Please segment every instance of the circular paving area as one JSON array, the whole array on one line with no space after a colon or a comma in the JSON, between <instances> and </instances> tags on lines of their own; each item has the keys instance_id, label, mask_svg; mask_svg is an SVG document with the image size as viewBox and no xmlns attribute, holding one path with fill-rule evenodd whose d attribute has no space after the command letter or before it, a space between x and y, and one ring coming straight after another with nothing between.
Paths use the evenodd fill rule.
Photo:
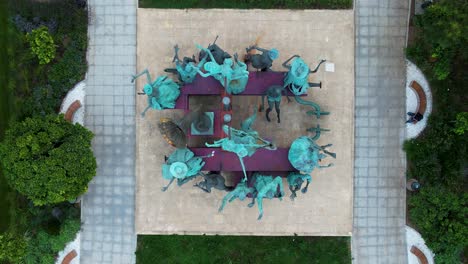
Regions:
<instances>
[{"instance_id":1,"label":"circular paving area","mask_svg":"<svg viewBox=\"0 0 468 264\"><path fill-rule=\"evenodd\" d=\"M427 124L428 117L432 111L432 96L430 88L428 82L420 69L414 64L411 61L407 60L407 70L406 93L406 112L415 112L418 107L419 103L419 99L415 91L411 87L412 80L420 84L423 89L426 96L426 102L427 106L424 113L424 118L420 121L415 124L413 123L407 123L406 126L407 131L406 135L407 139L415 138L423 131ZM408 116L405 116L406 120L407 120Z\"/></svg>"}]
</instances>

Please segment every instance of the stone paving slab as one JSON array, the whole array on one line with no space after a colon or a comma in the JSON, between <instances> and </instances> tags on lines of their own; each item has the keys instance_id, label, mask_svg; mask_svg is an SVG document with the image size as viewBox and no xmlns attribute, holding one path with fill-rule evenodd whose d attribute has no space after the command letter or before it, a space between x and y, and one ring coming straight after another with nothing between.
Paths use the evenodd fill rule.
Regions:
<instances>
[{"instance_id":1,"label":"stone paving slab","mask_svg":"<svg viewBox=\"0 0 468 264\"><path fill-rule=\"evenodd\" d=\"M88 30L89 37L88 62L89 66L86 81L86 101L85 124L95 135L93 142L93 149L98 163L97 174L89 185L89 189L82 201L82 225L80 259L81 263L88 264L120 263L127 264L135 262L136 237L134 227L135 150L135 102L134 85L130 83L130 76L135 71L136 63L136 1L132 0L109 1L97 0L88 0L90 20Z\"/></svg>"},{"instance_id":2,"label":"stone paving slab","mask_svg":"<svg viewBox=\"0 0 468 264\"><path fill-rule=\"evenodd\" d=\"M333 149L338 157L333 168L314 171L313 180L306 195L299 194L294 203L287 197L281 201L264 201L265 213L262 221L257 221L258 208L247 208L247 201L241 202L237 200L226 207L223 213L216 212L225 193L215 190L210 195L192 187L194 180L179 188L175 183L164 193L159 189L168 183L161 176L161 167L165 155L169 155L174 149L165 143L157 128L158 118L179 116L181 112L176 110L148 111L144 119L139 114L146 106L146 97L137 96L137 140L136 229L138 234L203 234L280 235L350 235L352 227L352 198L354 119L354 19L352 10L333 11L247 10L162 10L138 9L138 21L137 62L139 72L148 66L153 78L163 73L163 69L172 66L173 46L177 43L180 48L180 56L190 56L196 52L195 42L204 46L213 41L216 35L220 35L217 44L230 53L238 52L241 58L247 46L258 40L261 47L276 47L280 52L280 58L274 62L273 70L281 70L281 63L294 54L300 54L313 68L322 57L335 64L335 72L324 72L324 65L310 81L323 81L323 89L311 89L309 98L319 103L323 108L332 112L331 116L323 116L319 121L314 117L306 117L305 108L292 101L289 105L284 97L282 104L282 122L279 126L273 113L273 123L267 123L263 115L259 115L254 127L261 134L268 134L280 147L289 146L295 137L306 134L305 129L318 124L332 130L319 140L319 144L334 143ZM259 97L248 96L240 102L235 98L233 102L238 113L234 119L234 124L251 114L260 101ZM145 79L142 77L137 84L136 91L141 91ZM283 133L272 133L271 130L283 128ZM291 195L288 189L286 195Z\"/></svg>"},{"instance_id":3,"label":"stone paving slab","mask_svg":"<svg viewBox=\"0 0 468 264\"><path fill-rule=\"evenodd\" d=\"M371 264L382 263L407 263L407 256L405 242L405 212L406 208L405 197L405 156L402 150L402 143L405 138L405 75L406 69L404 57L408 12L408 0L381 0L377 1L357 0L355 7L356 31L356 76L355 139L354 200L354 216L352 246L353 259L355 264L367 263Z\"/></svg>"}]
</instances>

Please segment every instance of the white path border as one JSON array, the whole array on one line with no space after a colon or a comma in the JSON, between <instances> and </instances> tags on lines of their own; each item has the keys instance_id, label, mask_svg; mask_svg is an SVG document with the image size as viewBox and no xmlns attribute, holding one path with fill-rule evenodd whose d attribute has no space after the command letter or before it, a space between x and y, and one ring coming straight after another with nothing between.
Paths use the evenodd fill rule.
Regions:
<instances>
[{"instance_id":1,"label":"white path border","mask_svg":"<svg viewBox=\"0 0 468 264\"><path fill-rule=\"evenodd\" d=\"M74 240L68 243L64 249L60 252L59 253L57 258L55 262L57 264L61 264L66 255L73 250L75 250L77 254L77 256L71 260L70 264L80 264L80 256L79 252L80 246L80 238L81 232L78 232L77 235Z\"/></svg>"},{"instance_id":2,"label":"white path border","mask_svg":"<svg viewBox=\"0 0 468 264\"><path fill-rule=\"evenodd\" d=\"M427 259L429 264L434 264L434 260L433 257L435 256L433 252L427 247L424 240L420 234L415 230L412 228L408 226L406 226L406 238L407 242L408 260L408 264L418 264L420 263L418 259L410 250L413 245L420 249L423 252Z\"/></svg>"},{"instance_id":3,"label":"white path border","mask_svg":"<svg viewBox=\"0 0 468 264\"><path fill-rule=\"evenodd\" d=\"M59 112L64 114L70 106L75 100L79 100L82 105L75 113L73 117L73 123L78 123L82 125L84 124L84 110L85 100L86 90L85 92L86 85L85 81L80 81L82 82L77 83L74 88L69 91L62 102L61 108ZM78 232L76 238L72 241L67 244L64 250L59 253L57 259L55 263L58 264L62 263L63 260L66 255L74 249L78 255L69 263L72 264L80 264L80 232Z\"/></svg>"},{"instance_id":4,"label":"white path border","mask_svg":"<svg viewBox=\"0 0 468 264\"><path fill-rule=\"evenodd\" d=\"M419 103L418 98L414 91L410 86L411 82L414 80L418 82L422 87L425 93L426 93L427 107L422 120L415 124L409 123L406 124L406 128L407 132L406 135L407 139L415 138L423 131L427 124L428 118L432 111L432 94L427 80L422 72L415 64L408 60L406 60L407 66L406 96L406 112L414 112L417 108ZM408 118L408 116L405 117Z\"/></svg>"},{"instance_id":5,"label":"white path border","mask_svg":"<svg viewBox=\"0 0 468 264\"><path fill-rule=\"evenodd\" d=\"M85 81L82 81L77 84L76 84L74 88L69 91L63 101L59 112L65 114L70 105L76 100L80 101L82 106L76 111L73 117L73 123L79 123L82 125L84 124L85 100L86 90L85 92L86 85Z\"/></svg>"}]
</instances>

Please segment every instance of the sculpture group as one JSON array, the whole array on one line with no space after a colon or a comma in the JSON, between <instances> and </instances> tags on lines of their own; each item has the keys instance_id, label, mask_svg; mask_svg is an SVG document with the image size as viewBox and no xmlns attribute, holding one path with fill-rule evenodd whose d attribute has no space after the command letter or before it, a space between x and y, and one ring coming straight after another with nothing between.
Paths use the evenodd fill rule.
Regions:
<instances>
[{"instance_id":1,"label":"sculpture group","mask_svg":"<svg viewBox=\"0 0 468 264\"><path fill-rule=\"evenodd\" d=\"M242 122L240 128L234 128L226 122L222 127L224 137L205 143L206 147L215 149L209 155L197 156L187 147L185 137L186 129L177 122L164 118L159 125L161 132L169 143L175 146L176 150L166 158L162 168L162 176L170 182L161 190L165 192L175 179L180 186L199 176L204 180L193 185L209 194L214 189L228 192L223 199L219 208L220 212L231 202L238 198L242 201L248 197L253 200L247 206L253 208L256 200L259 211L258 220L263 217L263 198L282 200L285 195L282 177L277 175L264 175L245 166L244 159L251 157L260 149L275 151L276 147L274 143L260 136L252 127L258 114L256 110L251 116ZM275 49L265 49L254 45L246 48L246 54L241 61L237 53L232 56L217 45L216 40L206 48L196 45L199 50L198 63L194 56L179 59L179 46L175 44L173 62L176 67L164 69L166 73L176 74L178 81L174 81L167 76L160 76L153 81L147 69L133 77L132 81L145 74L148 80L140 94L148 96L148 105L142 113L143 117L148 109L174 109L182 86L193 83L198 75L204 78L214 78L223 88L227 95L242 95L249 81L249 74L256 74L248 71L248 64L258 72L270 72L274 61L279 57L279 51ZM330 113L322 110L318 104L301 98L312 87L321 87L321 83L308 83L309 75L316 72L325 60L321 60L313 71L299 55L293 55L281 65L288 71L284 73L283 83L269 86L262 96L262 103L258 111L265 111L265 118L270 122L270 112L276 110L277 122L281 123L280 104L283 95L293 95L297 103L313 107L306 113L319 118ZM288 173L286 181L291 192L290 198L294 200L297 196L297 190L306 193L312 179L311 174L313 170L332 166L332 164L320 165L321 161L327 157L336 158L335 154L326 150L331 144L320 146L316 143L322 131L328 131L317 126L306 130L316 134L312 136L302 136L293 141L289 149L288 156L289 162L295 170ZM205 160L217 155L215 150L230 152L236 155L242 168L243 178L234 186L227 186L221 171L204 171ZM267 99L268 108L265 109L264 99ZM167 139L176 137L175 133L180 140ZM191 123L196 120L188 118ZM258 50L261 54L253 54Z\"/></svg>"}]
</instances>

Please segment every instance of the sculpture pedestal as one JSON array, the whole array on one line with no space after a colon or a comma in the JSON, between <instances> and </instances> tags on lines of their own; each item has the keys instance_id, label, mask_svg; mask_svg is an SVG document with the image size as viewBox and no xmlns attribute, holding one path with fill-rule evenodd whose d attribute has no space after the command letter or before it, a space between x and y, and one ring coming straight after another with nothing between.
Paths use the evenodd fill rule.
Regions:
<instances>
[{"instance_id":1,"label":"sculpture pedestal","mask_svg":"<svg viewBox=\"0 0 468 264\"><path fill-rule=\"evenodd\" d=\"M195 123L196 121L191 124L191 130L190 134L194 136L209 135L214 135L214 112L205 112L205 117L204 115L205 120L199 120L199 122L203 122L206 124L199 124Z\"/></svg>"}]
</instances>

